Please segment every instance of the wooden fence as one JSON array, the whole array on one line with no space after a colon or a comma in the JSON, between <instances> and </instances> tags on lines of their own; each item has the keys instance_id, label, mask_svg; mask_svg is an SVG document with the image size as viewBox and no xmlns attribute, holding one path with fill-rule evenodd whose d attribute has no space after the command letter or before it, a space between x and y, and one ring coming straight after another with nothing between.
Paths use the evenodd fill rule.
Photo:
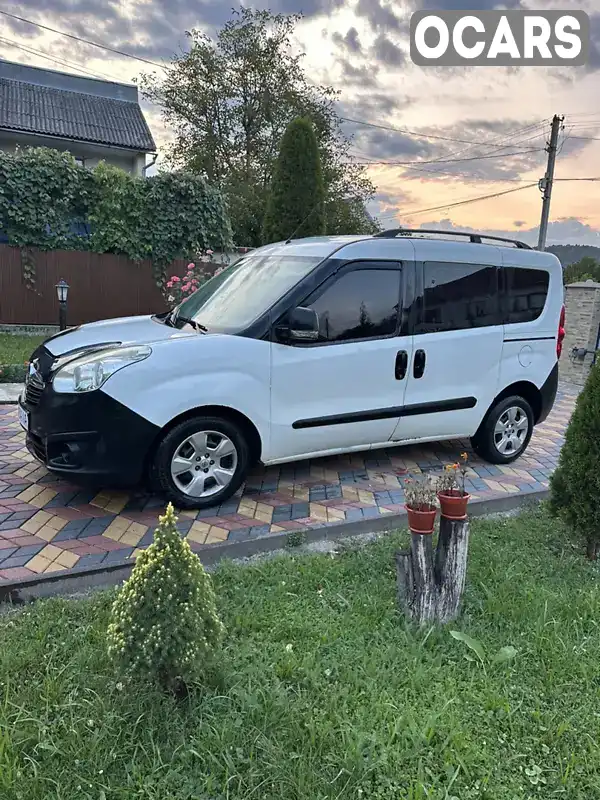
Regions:
<instances>
[{"instance_id":1,"label":"wooden fence","mask_svg":"<svg viewBox=\"0 0 600 800\"><path fill-rule=\"evenodd\" d=\"M150 262L133 262L122 256L75 251L43 251L31 250L36 267L36 282L34 292L26 287L23 277L20 249L0 243L0 324L37 325L52 325L58 322L58 303L55 285L63 278L70 286L68 298L68 324L73 325L115 317L162 312L168 308L154 280ZM166 273L183 275L190 260L176 261ZM204 264L205 270L209 273L216 270L217 264Z\"/></svg>"}]
</instances>

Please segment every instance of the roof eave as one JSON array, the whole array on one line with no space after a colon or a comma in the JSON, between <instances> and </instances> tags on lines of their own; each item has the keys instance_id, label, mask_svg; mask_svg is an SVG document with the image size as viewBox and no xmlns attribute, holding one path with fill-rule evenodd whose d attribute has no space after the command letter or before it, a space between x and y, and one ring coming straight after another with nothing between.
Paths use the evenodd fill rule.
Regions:
<instances>
[{"instance_id":1,"label":"roof eave","mask_svg":"<svg viewBox=\"0 0 600 800\"><path fill-rule=\"evenodd\" d=\"M71 137L62 136L42 131L36 131L0 125L0 131L5 131L35 137L42 137L55 140L83 144L91 144L100 147L123 150L130 152L153 154L157 152L156 144L151 136L152 148L148 148L144 146L136 146L136 147L119 144L109 143L97 140Z\"/></svg>"}]
</instances>

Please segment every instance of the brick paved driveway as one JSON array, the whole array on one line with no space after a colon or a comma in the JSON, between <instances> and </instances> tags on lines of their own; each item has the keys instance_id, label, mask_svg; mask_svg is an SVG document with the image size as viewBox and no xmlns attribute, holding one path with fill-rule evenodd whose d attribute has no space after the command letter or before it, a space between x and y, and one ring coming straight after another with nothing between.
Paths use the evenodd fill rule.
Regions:
<instances>
[{"instance_id":1,"label":"brick paved driveway","mask_svg":"<svg viewBox=\"0 0 600 800\"><path fill-rule=\"evenodd\" d=\"M403 509L403 477L407 471L438 469L467 449L470 454L471 472L467 486L474 499L491 499L511 493L536 492L548 486L548 479L555 465L576 397L576 389L562 386L550 419L537 428L527 453L510 467L497 467L485 464L472 455L466 441L445 442L423 447L399 447L257 470L249 479L242 493L220 507L200 512L181 512L179 528L195 550L214 543L245 540L278 532L320 527L398 512ZM24 445L24 435L18 423L15 406L0 406L0 582L38 575L127 561L150 543L158 515L165 507L161 498L145 494L87 490L52 476L31 457Z\"/></svg>"}]
</instances>

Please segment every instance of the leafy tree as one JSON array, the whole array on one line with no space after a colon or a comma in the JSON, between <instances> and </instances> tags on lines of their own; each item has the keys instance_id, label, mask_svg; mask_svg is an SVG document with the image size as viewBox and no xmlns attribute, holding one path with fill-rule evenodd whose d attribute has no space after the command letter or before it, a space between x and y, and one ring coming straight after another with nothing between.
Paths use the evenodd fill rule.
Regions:
<instances>
[{"instance_id":1,"label":"leafy tree","mask_svg":"<svg viewBox=\"0 0 600 800\"><path fill-rule=\"evenodd\" d=\"M131 575L120 590L114 602L107 636L109 653L127 674L156 682L162 689L178 692L200 677L203 668L221 641L224 629L216 611L216 603L211 577L207 574L198 558L178 532L173 507L170 503L164 516L160 517L153 543L139 554Z\"/></svg>"},{"instance_id":2,"label":"leafy tree","mask_svg":"<svg viewBox=\"0 0 600 800\"><path fill-rule=\"evenodd\" d=\"M585 256L578 261L569 265L564 270L563 276L565 285L576 282L583 281L590 279L600 282L600 262L591 256Z\"/></svg>"},{"instance_id":3,"label":"leafy tree","mask_svg":"<svg viewBox=\"0 0 600 800\"><path fill-rule=\"evenodd\" d=\"M299 238L325 234L324 189L318 144L310 119L298 118L290 123L283 137L280 151L275 167L264 223L264 243L284 240L290 237Z\"/></svg>"},{"instance_id":4,"label":"leafy tree","mask_svg":"<svg viewBox=\"0 0 600 800\"><path fill-rule=\"evenodd\" d=\"M315 85L308 80L303 69L301 56L292 54L293 34L301 15L274 15L269 12L243 8L234 14L213 39L198 30L190 31L190 51L175 58L166 76L151 74L142 76L141 87L144 95L162 108L164 119L175 135L169 154L171 163L199 173L219 185L227 197L236 244L247 246L260 246L269 187L283 134L290 122L297 117L308 117L313 124L320 149L326 200L327 231L331 233L369 232L373 225L364 214L364 203L375 192L363 165L357 164L349 154L350 139L344 135L334 105L338 93L330 87Z\"/></svg>"},{"instance_id":5,"label":"leafy tree","mask_svg":"<svg viewBox=\"0 0 600 800\"><path fill-rule=\"evenodd\" d=\"M596 559L600 548L600 449L598 445L600 441L600 361L591 370L584 388L578 398L575 409L567 429L557 468L551 479L550 486L551 491L550 508L568 523L576 537L585 539L587 547L587 554L590 559Z\"/></svg>"}]
</instances>

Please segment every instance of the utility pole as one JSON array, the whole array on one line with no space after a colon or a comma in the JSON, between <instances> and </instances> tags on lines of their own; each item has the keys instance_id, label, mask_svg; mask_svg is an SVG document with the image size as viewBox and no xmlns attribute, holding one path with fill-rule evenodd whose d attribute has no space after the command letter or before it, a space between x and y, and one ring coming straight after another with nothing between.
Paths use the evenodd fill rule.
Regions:
<instances>
[{"instance_id":1,"label":"utility pole","mask_svg":"<svg viewBox=\"0 0 600 800\"><path fill-rule=\"evenodd\" d=\"M540 180L538 185L543 195L542 211L539 231L538 248L536 249L543 251L545 248L548 224L555 163L559 131L565 117L554 115L551 126L551 131L550 140L546 149L548 153L548 159L546 171L544 178Z\"/></svg>"}]
</instances>

